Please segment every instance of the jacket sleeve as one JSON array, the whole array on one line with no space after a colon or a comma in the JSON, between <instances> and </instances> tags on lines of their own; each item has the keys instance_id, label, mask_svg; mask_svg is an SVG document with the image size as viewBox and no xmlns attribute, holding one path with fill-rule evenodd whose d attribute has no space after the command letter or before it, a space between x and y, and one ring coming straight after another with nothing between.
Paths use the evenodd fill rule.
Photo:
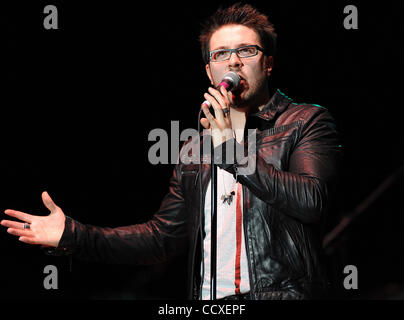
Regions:
<instances>
[{"instance_id":1,"label":"jacket sleeve","mask_svg":"<svg viewBox=\"0 0 404 320\"><path fill-rule=\"evenodd\" d=\"M170 180L169 191L163 200L158 212L146 223L114 228L108 228L86 225L67 217L65 224L65 229L57 249L59 252L76 257L83 260L141 265L153 264L165 261L170 257L183 253L186 249L187 241L186 213L182 191L178 179L178 165Z\"/></svg>"},{"instance_id":2,"label":"jacket sleeve","mask_svg":"<svg viewBox=\"0 0 404 320\"><path fill-rule=\"evenodd\" d=\"M329 192L336 177L337 165L341 147L338 143L338 137L333 118L325 108L315 107L315 111L308 119L304 119L299 136L290 154L288 170L282 171L276 169L271 163L267 163L258 152L247 156L249 165L254 161L255 169L251 174L238 175L238 181L244 185L255 195L262 200L280 211L297 219L304 223L313 223L318 221L322 216L328 200ZM240 167L235 163L231 165L218 165L228 171L236 174ZM230 145L237 143L228 141L224 144ZM225 145L221 153L227 152Z\"/></svg>"}]
</instances>

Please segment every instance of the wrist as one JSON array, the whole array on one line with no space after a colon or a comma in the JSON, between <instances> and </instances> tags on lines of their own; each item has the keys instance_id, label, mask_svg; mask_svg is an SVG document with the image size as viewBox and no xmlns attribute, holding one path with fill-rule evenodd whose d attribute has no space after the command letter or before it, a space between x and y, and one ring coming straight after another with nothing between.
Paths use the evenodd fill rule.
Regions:
<instances>
[{"instance_id":1,"label":"wrist","mask_svg":"<svg viewBox=\"0 0 404 320\"><path fill-rule=\"evenodd\" d=\"M215 129L213 130L212 135L212 139L213 147L215 148L229 140L234 138L234 134L232 129L230 128L228 128L223 130Z\"/></svg>"}]
</instances>

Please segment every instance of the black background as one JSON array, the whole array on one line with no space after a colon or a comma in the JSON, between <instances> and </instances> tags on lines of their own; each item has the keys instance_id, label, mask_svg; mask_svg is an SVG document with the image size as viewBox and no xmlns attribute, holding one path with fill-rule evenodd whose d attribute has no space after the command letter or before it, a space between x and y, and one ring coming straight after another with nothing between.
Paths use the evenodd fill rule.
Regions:
<instances>
[{"instance_id":1,"label":"black background","mask_svg":"<svg viewBox=\"0 0 404 320\"><path fill-rule=\"evenodd\" d=\"M200 52L198 38L201 23L221 4L226 5L233 2L147 2L130 5L126 2L38 2L34 4L1 4L2 60L1 114L0 211L10 208L40 215L49 214L41 200L41 192L46 190L66 214L83 223L112 227L146 222L158 208L167 188L173 165L151 165L148 160L148 150L155 143L147 140L149 132L158 127L170 132L171 121L180 121L180 129L196 128L199 105L209 84ZM400 68L403 64L400 42L400 9L391 1L376 2L338 1L334 2L265 1L251 2L270 17L278 33L278 52L270 85L272 91L277 88L297 102L316 103L328 108L336 120L345 152L337 203L330 212L329 230L336 226L343 215L351 211L403 164L402 110ZM38 247L24 244L0 228L1 294L4 298L62 299L177 299L185 297L185 257L156 266L116 266L72 260L71 269L68 258L45 256ZM404 224L402 201L403 177L396 175L396 179L354 222L328 251L331 273L336 285L336 297L350 299L403 297L404 244L402 231ZM43 269L48 264L57 265L59 272L59 290L43 289ZM358 268L359 290L343 290L344 265L354 265ZM357 5L359 16L359 30L346 30L343 25L345 5ZM58 7L59 30L45 30L43 9L49 3Z\"/></svg>"}]
</instances>

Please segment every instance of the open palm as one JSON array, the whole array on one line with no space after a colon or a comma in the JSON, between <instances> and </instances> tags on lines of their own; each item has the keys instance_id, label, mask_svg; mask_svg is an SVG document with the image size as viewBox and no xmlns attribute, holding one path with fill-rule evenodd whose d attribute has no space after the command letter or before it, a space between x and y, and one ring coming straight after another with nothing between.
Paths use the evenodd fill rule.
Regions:
<instances>
[{"instance_id":1,"label":"open palm","mask_svg":"<svg viewBox=\"0 0 404 320\"><path fill-rule=\"evenodd\" d=\"M50 210L50 214L47 216L37 216L19 211L9 209L5 210L5 214L23 221L21 222L9 220L2 220L1 225L8 227L7 232L13 235L19 236L20 241L31 244L38 244L48 246L57 247L64 230L65 221L66 217L61 208L58 207L53 201L47 192L42 192L42 200L45 206ZM24 224L30 227L28 228L24 228Z\"/></svg>"}]
</instances>

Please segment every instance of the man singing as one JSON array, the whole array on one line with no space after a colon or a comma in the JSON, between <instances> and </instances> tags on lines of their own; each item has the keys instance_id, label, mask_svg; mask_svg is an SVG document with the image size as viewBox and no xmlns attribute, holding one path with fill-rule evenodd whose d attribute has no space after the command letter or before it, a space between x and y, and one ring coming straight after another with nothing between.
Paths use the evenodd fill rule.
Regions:
<instances>
[{"instance_id":1,"label":"man singing","mask_svg":"<svg viewBox=\"0 0 404 320\"><path fill-rule=\"evenodd\" d=\"M322 297L328 287L323 265L321 245L327 206L336 175L337 160L340 152L335 124L327 109L318 106L294 103L278 90L271 96L268 84L273 66L276 36L273 26L266 16L250 5L236 4L230 7L216 11L205 24L200 37L201 47L207 73L212 85L203 96L213 107L201 106L205 117L201 119L201 124L209 134L203 135L201 140L212 137L213 146L222 156L240 147L245 149L251 130L255 132L255 153L247 155L249 160L254 160L254 170L242 172L238 157L234 157L233 162L224 161L218 164L217 187L217 299L309 299ZM20 241L31 244L40 244L80 259L113 263L151 264L159 263L184 252L188 252L188 299L210 299L210 246L211 236L210 213L211 203L210 164L185 164L180 161L174 168L168 191L157 213L147 223L115 228L105 228L82 224L63 213L46 192L42 194L43 203L50 211L50 216L42 217L7 209L6 214L23 222L4 220L0 223L8 228L8 232L19 237ZM228 71L236 72L241 80L239 86L232 92L217 86Z\"/></svg>"}]
</instances>

